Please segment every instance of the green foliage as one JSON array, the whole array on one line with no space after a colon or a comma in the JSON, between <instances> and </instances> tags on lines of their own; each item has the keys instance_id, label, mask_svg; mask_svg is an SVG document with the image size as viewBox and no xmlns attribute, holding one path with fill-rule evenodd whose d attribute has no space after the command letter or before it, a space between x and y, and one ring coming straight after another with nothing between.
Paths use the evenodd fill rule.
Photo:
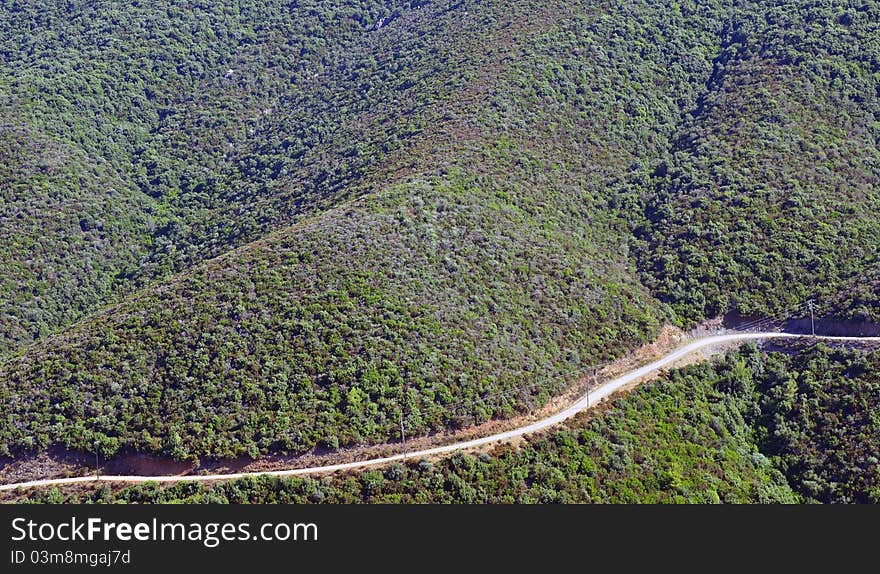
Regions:
<instances>
[{"instance_id":1,"label":"green foliage","mask_svg":"<svg viewBox=\"0 0 880 574\"><path fill-rule=\"evenodd\" d=\"M753 6L737 15L724 30L722 48L705 94L675 139L668 159L659 166L652 177L656 195L647 202L647 223L637 231L646 242L638 248L646 280L662 300L670 302L684 322L696 321L734 308L746 315L776 313L809 296L838 299L838 293L859 287L867 269L877 261L876 245L880 242L880 197L874 188L880 176L878 71L880 55L876 41L880 11L876 3L846 2L782 3L764 8ZM876 300L857 312L867 318L877 318ZM850 307L837 307L837 315L850 315Z\"/></svg>"},{"instance_id":2,"label":"green foliage","mask_svg":"<svg viewBox=\"0 0 880 574\"><path fill-rule=\"evenodd\" d=\"M155 280L259 237L262 233L351 196L369 166L389 161L389 151L407 137L404 127L424 125L433 102L465 81L468 68L450 64L451 53L466 54L469 47L450 42L441 50L428 50L437 35L416 33L445 10L420 10L420 2L340 0L290 3L273 0L198 4L176 0L162 3L66 2L0 2L0 238L4 239L0 253L0 356L16 350ZM445 20L438 29L474 44L480 37ZM388 32L377 24L399 20L405 11L411 21ZM416 90L400 87L407 78L420 78Z\"/></svg>"},{"instance_id":3,"label":"green foliage","mask_svg":"<svg viewBox=\"0 0 880 574\"><path fill-rule=\"evenodd\" d=\"M565 385L564 373L579 367L580 354L604 361L647 339L657 324L643 298L625 289L597 291L598 284L625 285L627 276L614 269L585 271L594 255L589 236L564 235L531 223L517 206L484 208L488 184L461 177L394 189L379 212L355 209L297 226L297 232L237 254L233 266L221 261L202 266L171 284L145 293L34 350L11 359L0 368L7 400L2 408L4 419L21 421L2 430L10 450L30 447L33 434L49 434L53 443L80 450L90 449L93 431L117 439L121 448L182 458L307 451L320 444L333 446L378 442L397 435L398 414L403 403L410 433L423 433L534 408ZM522 261L555 261L553 268L522 269ZM458 251L448 237L470 237ZM351 257L344 267L334 255L343 251ZM409 196L403 208L398 193ZM585 297L599 295L588 305Z\"/></svg>"},{"instance_id":4,"label":"green foliage","mask_svg":"<svg viewBox=\"0 0 880 574\"><path fill-rule=\"evenodd\" d=\"M517 447L499 446L488 455L457 454L437 462L419 461L356 474L317 478L251 478L213 484L183 483L161 488L154 484L125 487L116 492L85 493L82 500L99 502L166 503L170 502L281 503L719 503L877 502L880 495L880 429L877 414L880 403L880 355L818 347L794 355L766 354L748 346L714 364L703 364L674 371L664 378L614 400L594 417L580 416L560 429L528 439ZM55 502L62 496L58 491L32 492L30 501Z\"/></svg>"},{"instance_id":5,"label":"green foliage","mask_svg":"<svg viewBox=\"0 0 880 574\"><path fill-rule=\"evenodd\" d=\"M115 439L117 448L188 459L287 452L379 442L395 437L401 407L410 433L419 434L531 410L563 388L567 373L613 358L652 338L664 313L638 281L627 250L627 229L609 204L619 186L619 174L635 163L646 164L697 94L688 83L695 74L708 75L717 19L680 14L652 48L643 41L667 18L662 8L643 3L643 21L628 23L604 16L604 8L559 2L535 12L527 4L432 5L400 12L399 18L378 30L361 31L308 69L322 78L301 91L278 85L280 102L247 134L239 155L227 145L195 143L198 138L219 138L227 128L186 123L192 112L167 113L148 144L164 167L147 168L138 184L166 223L158 225L137 281L228 251L148 288L0 364L1 419L17 422L3 427L0 438L8 451L27 452L53 444L88 450L96 433ZM185 170L216 174L181 184ZM210 86L224 93L225 73ZM237 250L229 249L256 236L264 237ZM232 110L222 98L210 105ZM227 124L241 129L241 117Z\"/></svg>"},{"instance_id":6,"label":"green foliage","mask_svg":"<svg viewBox=\"0 0 880 574\"><path fill-rule=\"evenodd\" d=\"M837 315L841 318L856 322L864 322L873 327L880 324L880 264L875 264L865 271L862 275L849 280L841 290L831 298L832 303ZM877 329L869 329L871 332Z\"/></svg>"},{"instance_id":7,"label":"green foliage","mask_svg":"<svg viewBox=\"0 0 880 574\"><path fill-rule=\"evenodd\" d=\"M0 3L0 265L0 452L21 456L53 446L88 452L97 440L105 457L135 451L189 460L306 451L382 442L397 437L401 411L409 434L425 433L530 411L561 390L572 372L615 358L652 337L664 319L692 322L734 306L747 313L773 311L805 294L847 287L839 312L876 319L876 291L857 280L877 259L877 71L875 3L627 2L398 2L393 0L255 1L193 4L177 2ZM751 493L713 489L721 498L751 497ZM751 392L742 376L730 383L737 394ZM455 482L461 499L482 494Z\"/></svg>"},{"instance_id":8,"label":"green foliage","mask_svg":"<svg viewBox=\"0 0 880 574\"><path fill-rule=\"evenodd\" d=\"M758 403L755 410L761 431L760 441L762 450L786 473L793 487L809 501L829 503L880 503L880 416L880 352L867 355L821 347L794 359L780 355L771 355L757 380Z\"/></svg>"}]
</instances>

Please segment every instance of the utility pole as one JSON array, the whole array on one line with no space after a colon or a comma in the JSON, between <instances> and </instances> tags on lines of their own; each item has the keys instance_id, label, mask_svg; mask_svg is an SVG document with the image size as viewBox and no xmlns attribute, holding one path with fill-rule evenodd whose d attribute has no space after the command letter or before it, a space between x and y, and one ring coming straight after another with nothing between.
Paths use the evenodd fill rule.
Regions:
<instances>
[{"instance_id":1,"label":"utility pole","mask_svg":"<svg viewBox=\"0 0 880 574\"><path fill-rule=\"evenodd\" d=\"M815 329L814 306L814 302L811 298L808 302L809 307L811 316L811 333L814 338L816 334Z\"/></svg>"},{"instance_id":2,"label":"utility pole","mask_svg":"<svg viewBox=\"0 0 880 574\"><path fill-rule=\"evenodd\" d=\"M98 445L98 441L96 438L94 445L95 449L96 467L96 480L100 480L100 469L99 462Z\"/></svg>"}]
</instances>

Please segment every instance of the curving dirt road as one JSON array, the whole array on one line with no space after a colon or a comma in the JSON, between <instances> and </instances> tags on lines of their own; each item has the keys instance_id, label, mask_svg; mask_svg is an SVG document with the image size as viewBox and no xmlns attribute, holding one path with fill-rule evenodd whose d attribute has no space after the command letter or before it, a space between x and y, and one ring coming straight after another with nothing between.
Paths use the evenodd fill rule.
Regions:
<instances>
[{"instance_id":1,"label":"curving dirt road","mask_svg":"<svg viewBox=\"0 0 880 574\"><path fill-rule=\"evenodd\" d=\"M703 349L722 344L776 338L811 338L847 342L880 342L880 337L846 337L799 335L775 332L726 334L706 337L694 341L645 366L609 381L588 393L565 409L546 418L512 430L480 438L412 452L384 457L332 465L284 470L240 473L196 475L154 476L89 476L40 480L0 485L0 491L9 491L21 488L74 484L100 481L105 482L140 483L147 482L176 482L229 480L249 476L267 475L280 477L326 473L381 465L406 459L430 457L474 448L511 439L544 430L568 419L582 411L590 408L620 389L680 360L686 356Z\"/></svg>"}]
</instances>

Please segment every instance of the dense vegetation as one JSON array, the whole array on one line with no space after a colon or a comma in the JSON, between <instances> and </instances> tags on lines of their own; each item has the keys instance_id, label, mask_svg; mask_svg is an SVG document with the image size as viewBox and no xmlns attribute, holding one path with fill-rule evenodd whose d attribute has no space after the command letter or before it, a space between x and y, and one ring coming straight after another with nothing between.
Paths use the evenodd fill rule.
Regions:
<instances>
[{"instance_id":1,"label":"dense vegetation","mask_svg":"<svg viewBox=\"0 0 880 574\"><path fill-rule=\"evenodd\" d=\"M29 500L37 502L219 502L308 503L493 502L545 503L556 502L730 502L880 502L880 426L876 414L880 404L880 355L818 347L796 356L763 353L748 347L718 363L688 367L616 400L600 414L575 420L562 429L531 439L517 447L498 447L484 456L460 454L435 463L420 461L344 476L285 479L262 477L214 484L184 483L166 487L148 483L112 491L110 486L74 495L55 489L30 494Z\"/></svg>"},{"instance_id":2,"label":"dense vegetation","mask_svg":"<svg viewBox=\"0 0 880 574\"><path fill-rule=\"evenodd\" d=\"M0 114L0 454L18 457L55 445L86 452L97 442L105 458L133 451L186 459L289 453L385 441L397 435L401 413L408 433L419 434L522 412L543 404L577 372L620 355L653 337L663 320L688 324L735 306L745 313L774 312L809 293L845 290L834 313L876 319L877 294L860 279L875 262L880 229L877 190L877 105L876 3L626 2L581 2L333 0L294 3L266 0L193 6L181 0L155 3L69 2L43 10L38 2L0 2Z\"/></svg>"},{"instance_id":3,"label":"dense vegetation","mask_svg":"<svg viewBox=\"0 0 880 574\"><path fill-rule=\"evenodd\" d=\"M259 231L354 192L345 185L359 180L368 165L388 161L388 152L426 123L425 105L458 87L473 66L466 44L478 41L479 27L463 32L442 18L442 7L422 15L418 2L336 0L298 3L271 1L195 5L182 1L155 3L76 2L0 2L0 66L2 215L4 281L0 295L0 356L85 315L120 292L127 292L151 280L256 237ZM413 33L402 27L390 38L376 27L399 16L405 10L414 10ZM435 42L437 32L416 37L434 17L451 41Z\"/></svg>"},{"instance_id":4,"label":"dense vegetation","mask_svg":"<svg viewBox=\"0 0 880 574\"><path fill-rule=\"evenodd\" d=\"M644 5L645 23L608 18L602 8L552 6L528 19L505 3L502 17L492 21L493 8L448 10L448 25L435 18L422 44L432 46L454 26L475 30L451 36L493 41L482 47L487 68L466 84L457 100L438 106L448 117L407 146L408 174L400 184L385 180L359 199L324 211L154 286L1 364L2 448L12 453L58 445L86 451L98 440L106 457L128 449L184 458L286 452L385 440L396 435L400 408L412 434L531 409L562 387L564 374L610 358L651 338L663 314L639 282L626 250L626 227L607 206L622 174L634 163L648 163L687 107L697 101L693 78L708 75L717 22L680 13L658 38L664 45L628 51L666 19L662 9ZM424 27L418 10L381 29ZM222 225L237 225L241 218L223 216ZM644 86L634 90L626 82L641 77ZM540 26L542 33L526 35L529 26ZM410 74L384 80L396 85ZM595 58L577 56L593 50Z\"/></svg>"},{"instance_id":5,"label":"dense vegetation","mask_svg":"<svg viewBox=\"0 0 880 574\"><path fill-rule=\"evenodd\" d=\"M860 276L850 280L840 292L830 299L830 304L837 310L836 315L854 321L864 321L874 325L880 324L880 264L875 264Z\"/></svg>"},{"instance_id":6,"label":"dense vegetation","mask_svg":"<svg viewBox=\"0 0 880 574\"><path fill-rule=\"evenodd\" d=\"M760 376L755 377L756 409L756 422L760 431L758 440L763 450L788 477L793 488L808 501L879 503L880 499L880 417L880 352L867 355L820 349L788 360L776 356L762 365Z\"/></svg>"},{"instance_id":7,"label":"dense vegetation","mask_svg":"<svg viewBox=\"0 0 880 574\"><path fill-rule=\"evenodd\" d=\"M738 13L724 29L722 47L705 96L678 134L668 161L662 162L652 180L657 193L649 202L642 261L660 298L672 302L680 317L696 320L735 308L746 314L771 313L811 296L834 297L842 287L861 285L864 271L878 261L880 195L875 186L880 177L880 91L880 48L874 40L880 33L880 7L875 3L789 3Z\"/></svg>"}]
</instances>

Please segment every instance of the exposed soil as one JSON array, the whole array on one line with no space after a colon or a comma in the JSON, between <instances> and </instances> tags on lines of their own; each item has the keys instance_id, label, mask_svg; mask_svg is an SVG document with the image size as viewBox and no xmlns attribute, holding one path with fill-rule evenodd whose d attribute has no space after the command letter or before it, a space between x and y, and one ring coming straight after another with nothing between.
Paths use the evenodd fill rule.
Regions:
<instances>
[{"instance_id":1,"label":"exposed soil","mask_svg":"<svg viewBox=\"0 0 880 574\"><path fill-rule=\"evenodd\" d=\"M56 447L52 447L45 452L16 459L5 457L0 458L0 483L12 483L42 478L65 478L73 476L80 476L95 472L95 460L93 456L88 456L78 453L72 453Z\"/></svg>"},{"instance_id":2,"label":"exposed soil","mask_svg":"<svg viewBox=\"0 0 880 574\"><path fill-rule=\"evenodd\" d=\"M190 463L158 458L142 454L132 454L115 459L107 464L104 469L105 474L150 476L154 475L181 475L188 474L194 470L195 466Z\"/></svg>"},{"instance_id":3,"label":"exposed soil","mask_svg":"<svg viewBox=\"0 0 880 574\"><path fill-rule=\"evenodd\" d=\"M333 451L318 451L296 456L266 456L256 460L245 458L230 460L204 460L197 468L191 464L138 454L123 455L109 462L102 462L101 474L152 476L246 472L254 472L335 464L400 453L402 449L400 441L379 445L369 445ZM563 409L601 383L654 360L669 352L687 338L678 328L665 325L655 341L640 348L601 369L595 376L584 377L573 382L565 392L555 397L544 407L531 413L503 420L492 420L474 427L417 437L407 437L407 450L418 450L486 436L519 427L544 418ZM25 459L0 461L0 484L38 479L84 475L94 473L96 464L90 456L68 453L55 449L49 452Z\"/></svg>"},{"instance_id":4,"label":"exposed soil","mask_svg":"<svg viewBox=\"0 0 880 574\"><path fill-rule=\"evenodd\" d=\"M551 415L563 409L582 396L589 389L659 358L693 337L714 332L723 327L721 318L702 324L688 335L671 326L664 327L655 341L604 367L595 376L585 377L573 382L567 391L553 399L543 408L530 414L499 421L491 421L475 427L414 438L407 440L407 449L412 451L481 437L519 427ZM242 459L208 462L196 468L184 463L159 459L139 454L122 457L102 467L102 474L165 475L210 474L240 472L256 472L327 465L354 461L400 453L402 448L400 441L387 444L354 448L331 452L316 452L294 457L268 456L258 460ZM88 464L89 457L56 450L23 460L7 461L0 469L0 478L4 482L15 482L37 478L80 476L94 472L94 463ZM742 343L733 342L699 352L692 353L666 368L649 375L624 387L622 391L627 392L644 383L659 378L668 370L703 361L710 357L738 347ZM481 446L473 451L494 453L515 447L527 437L517 437L508 441ZM577 414L573 420L581 421L601 413L609 406L610 398L588 410ZM89 491L94 488L93 483L61 486L67 494ZM784 342L763 344L768 350L790 350L785 347L790 344L803 347L803 342ZM0 501L12 502L28 495L26 491L0 495ZM113 490L123 489L125 485L104 483ZM553 431L548 429L539 434Z\"/></svg>"}]
</instances>

